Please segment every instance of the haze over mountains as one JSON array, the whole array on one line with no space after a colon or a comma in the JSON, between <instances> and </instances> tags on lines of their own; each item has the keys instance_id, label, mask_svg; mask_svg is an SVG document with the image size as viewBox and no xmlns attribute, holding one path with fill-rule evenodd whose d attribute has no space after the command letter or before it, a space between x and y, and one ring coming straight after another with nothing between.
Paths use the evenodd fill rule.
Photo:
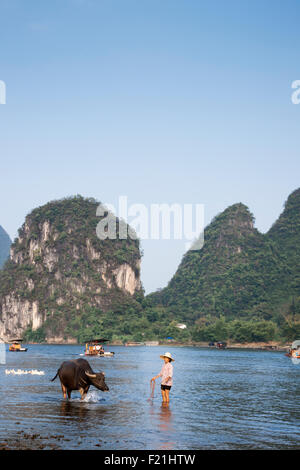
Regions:
<instances>
[{"instance_id":1,"label":"haze over mountains","mask_svg":"<svg viewBox=\"0 0 300 470\"><path fill-rule=\"evenodd\" d=\"M1 269L8 258L9 256L10 247L11 243L11 240L9 236L0 224L0 269Z\"/></svg>"}]
</instances>

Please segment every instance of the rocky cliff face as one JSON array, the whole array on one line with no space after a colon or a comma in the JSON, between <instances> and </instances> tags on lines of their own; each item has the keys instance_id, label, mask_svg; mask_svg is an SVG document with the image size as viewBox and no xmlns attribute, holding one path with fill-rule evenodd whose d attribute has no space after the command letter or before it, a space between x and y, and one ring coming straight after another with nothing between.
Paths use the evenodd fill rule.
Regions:
<instances>
[{"instance_id":1,"label":"rocky cliff face","mask_svg":"<svg viewBox=\"0 0 300 470\"><path fill-rule=\"evenodd\" d=\"M19 231L19 237L11 247L10 259L0 276L0 337L7 339L12 335L21 336L28 327L34 331L43 326L46 332L48 340L66 339L64 331L70 321L79 313L88 307L97 307L105 312L125 300L134 302L134 294L141 291L139 242L135 240L99 240L96 235L96 227L100 219L96 214L97 202L92 199L85 199L79 196L49 203L32 211L27 217L24 224Z\"/></svg>"},{"instance_id":2,"label":"rocky cliff face","mask_svg":"<svg viewBox=\"0 0 300 470\"><path fill-rule=\"evenodd\" d=\"M4 229L0 225L0 269L1 269L8 258L9 256L9 251L11 243L11 240L9 236Z\"/></svg>"}]
</instances>

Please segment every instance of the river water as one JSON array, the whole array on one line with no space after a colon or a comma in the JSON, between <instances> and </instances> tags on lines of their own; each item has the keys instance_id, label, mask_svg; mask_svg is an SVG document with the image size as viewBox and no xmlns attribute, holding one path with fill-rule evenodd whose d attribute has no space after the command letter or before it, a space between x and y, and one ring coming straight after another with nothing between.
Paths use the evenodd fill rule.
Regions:
<instances>
[{"instance_id":1,"label":"river water","mask_svg":"<svg viewBox=\"0 0 300 470\"><path fill-rule=\"evenodd\" d=\"M246 350L222 350L185 347L110 347L116 354L111 358L90 358L89 362L95 371L105 371L109 392L104 393L91 387L85 402L80 402L79 392L73 392L71 401L63 400L59 380L51 381L62 361L80 357L84 347L75 345L29 345L26 353L6 352L6 364L0 366L0 447L19 449L154 449L166 450L191 449L295 449L300 447L299 419L300 415L299 387L300 365L296 365L281 352ZM170 393L170 407L161 406L160 386L158 380L153 401L148 401L150 394L150 378L159 372L162 364L159 355L168 349L175 358L174 369L174 384ZM36 369L44 371L46 375L6 375L5 369Z\"/></svg>"}]
</instances>

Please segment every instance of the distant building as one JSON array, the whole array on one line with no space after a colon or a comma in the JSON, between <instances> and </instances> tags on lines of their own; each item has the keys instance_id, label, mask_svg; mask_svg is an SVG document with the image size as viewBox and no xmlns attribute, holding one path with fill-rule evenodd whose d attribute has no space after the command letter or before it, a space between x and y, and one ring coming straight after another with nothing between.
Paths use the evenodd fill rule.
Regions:
<instances>
[{"instance_id":1,"label":"distant building","mask_svg":"<svg viewBox=\"0 0 300 470\"><path fill-rule=\"evenodd\" d=\"M186 329L187 328L186 324L180 323L179 322L176 326L177 328L182 329Z\"/></svg>"},{"instance_id":2,"label":"distant building","mask_svg":"<svg viewBox=\"0 0 300 470\"><path fill-rule=\"evenodd\" d=\"M169 342L173 342L174 340L174 338L172 337L166 337L166 340Z\"/></svg>"}]
</instances>

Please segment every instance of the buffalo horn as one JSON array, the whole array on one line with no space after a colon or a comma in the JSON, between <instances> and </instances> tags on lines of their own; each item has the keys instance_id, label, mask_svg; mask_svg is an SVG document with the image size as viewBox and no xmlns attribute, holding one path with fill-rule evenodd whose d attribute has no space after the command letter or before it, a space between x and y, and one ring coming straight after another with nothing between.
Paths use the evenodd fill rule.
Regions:
<instances>
[{"instance_id":1,"label":"buffalo horn","mask_svg":"<svg viewBox=\"0 0 300 470\"><path fill-rule=\"evenodd\" d=\"M89 377L92 378L96 378L96 374L92 374L86 371L85 370L85 374Z\"/></svg>"}]
</instances>

